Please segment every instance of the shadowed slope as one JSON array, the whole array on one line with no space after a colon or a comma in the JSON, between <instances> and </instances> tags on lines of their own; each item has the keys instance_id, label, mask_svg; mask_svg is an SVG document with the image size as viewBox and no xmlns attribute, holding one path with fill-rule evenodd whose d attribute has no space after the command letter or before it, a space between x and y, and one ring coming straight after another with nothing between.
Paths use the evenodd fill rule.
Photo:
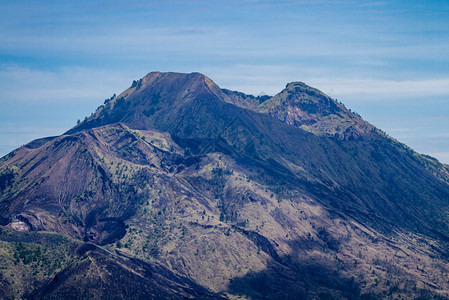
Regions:
<instances>
[{"instance_id":1,"label":"shadowed slope","mask_svg":"<svg viewBox=\"0 0 449 300\"><path fill-rule=\"evenodd\" d=\"M264 165L266 170L273 169L283 170L283 178L270 184L285 186L291 185L298 187L324 204L344 212L360 220L368 221L381 230L391 230L392 224L428 234L436 234L445 239L448 232L445 216L448 205L449 192L447 183L436 180L432 173L440 173L443 179L448 179L447 174L422 165L426 160L406 147L387 137L357 116L321 92L302 83L291 83L280 93L262 103L258 108L263 114L231 105L233 101L208 78L198 73L186 74L156 72L148 74L135 85L98 110L91 118L68 132L73 132L108 122L122 122L134 129L155 129L170 133L173 137L182 139L189 149L201 144L203 152L222 151L232 155L248 167L253 164ZM337 136L331 139L322 136ZM441 229L436 233L434 226Z\"/></svg>"},{"instance_id":2,"label":"shadowed slope","mask_svg":"<svg viewBox=\"0 0 449 300\"><path fill-rule=\"evenodd\" d=\"M257 98L221 89L204 75L153 72L136 82L128 89L101 107L89 118L59 137L38 140L14 151L0 160L0 222L8 228L25 231L45 230L58 232L100 245L146 262L157 261L175 274L185 276L215 292L244 293L250 296L276 297L286 274L288 281L286 295L313 289L313 295L354 296L372 291L383 296L394 281L410 295L417 295L407 281L417 282L417 288L445 293L449 287L438 276L447 272L448 210L449 189L447 167L432 159L420 155L385 135L324 94L301 83L291 83L280 93L256 106ZM67 282L55 283L53 291L59 296L64 287L73 286L72 278L97 266L109 266L109 259L94 255L90 261L66 270ZM114 263L111 270L132 280L134 265L123 271ZM320 282L321 274L338 279L334 285ZM255 291L253 286L261 281L268 284L266 292ZM392 278L388 272L395 267L401 269ZM303 285L293 283L301 280L308 281ZM308 270L317 272L307 276Z\"/></svg>"}]
</instances>

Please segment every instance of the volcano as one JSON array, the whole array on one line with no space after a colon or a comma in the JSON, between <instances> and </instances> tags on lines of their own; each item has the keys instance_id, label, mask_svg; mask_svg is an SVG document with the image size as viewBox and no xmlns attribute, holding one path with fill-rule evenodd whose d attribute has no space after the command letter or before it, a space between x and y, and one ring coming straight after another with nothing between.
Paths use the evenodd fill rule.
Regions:
<instances>
[{"instance_id":1,"label":"volcano","mask_svg":"<svg viewBox=\"0 0 449 300\"><path fill-rule=\"evenodd\" d=\"M386 134L322 92L301 82L291 82L276 96L254 96L221 88L205 75L151 72L119 95L106 100L93 114L60 136L37 139L0 158L0 297L51 298L93 298L310 299L443 298L449 295L449 210L449 167L429 156L419 154Z\"/></svg>"}]
</instances>

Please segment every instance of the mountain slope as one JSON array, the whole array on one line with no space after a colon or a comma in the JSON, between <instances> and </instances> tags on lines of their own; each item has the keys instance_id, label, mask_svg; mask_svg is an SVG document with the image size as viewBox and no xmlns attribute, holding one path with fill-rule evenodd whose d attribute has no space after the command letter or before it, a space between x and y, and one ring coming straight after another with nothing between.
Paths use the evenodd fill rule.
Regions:
<instances>
[{"instance_id":1,"label":"mountain slope","mask_svg":"<svg viewBox=\"0 0 449 300\"><path fill-rule=\"evenodd\" d=\"M301 82L293 82L288 84L285 89L275 96L259 105L256 110L270 115L286 123L306 130L318 135L330 136L334 136L341 139L356 139L366 137L371 132L377 131L374 127L349 111L341 104L332 99L317 89L312 88Z\"/></svg>"},{"instance_id":2,"label":"mountain slope","mask_svg":"<svg viewBox=\"0 0 449 300\"><path fill-rule=\"evenodd\" d=\"M269 107L279 107L286 111L294 109L304 111L308 120L318 120L309 128L316 128L318 136L332 134L342 123L346 124L334 139L321 138L285 125L266 114L262 114L231 105L222 91L206 77L198 73L189 74L151 73L141 80L141 84L124 92L71 132L107 121L107 116L114 116L113 120L136 129L155 129L170 133L175 138L183 139L186 145L203 143L214 148L194 151L211 151L219 149L239 158L246 164L263 165L269 174L275 165L285 173L281 180L272 185L289 184L309 191L325 204L351 213L356 218L374 218L371 223L390 222L429 234L436 225L441 227L446 217L448 193L446 183L434 180L434 176L416 159L412 151L386 136L325 95L300 83L289 84L284 91L261 104L257 110L262 111ZM290 125L302 128L301 117L296 117L298 122L283 118L278 111L277 118ZM340 120L336 126L333 122L326 126L329 115L337 115ZM152 113L147 116L139 114L147 105ZM426 211L421 210L422 201L428 201ZM319 134L320 126L328 128ZM279 104L283 98L288 99L287 103ZM429 219L427 227L422 218ZM356 136L364 139L353 142ZM130 107L124 113L121 107ZM161 96L165 101L158 101Z\"/></svg>"},{"instance_id":3,"label":"mountain slope","mask_svg":"<svg viewBox=\"0 0 449 300\"><path fill-rule=\"evenodd\" d=\"M37 232L25 233L2 230L0 234L0 244L2 263L2 267L6 269L6 275L0 283L0 295L3 299L15 294L21 294L30 299L115 298L146 298L144 297L182 299L194 297L200 299L221 298L217 295L213 295L186 278L178 276L158 264L145 262L119 253L114 254L90 243L86 243L68 238L58 234Z\"/></svg>"},{"instance_id":4,"label":"mountain slope","mask_svg":"<svg viewBox=\"0 0 449 300\"><path fill-rule=\"evenodd\" d=\"M47 293L56 297L75 283L88 286L88 282L78 280L81 273L94 274L92 265L107 268L125 278L123 285L132 285L133 271L142 263L131 263L123 271L121 258L97 253L118 253L145 263L156 263L180 278L188 278L192 283L183 282L195 292L184 294L189 298L197 293L213 297L243 295L254 298L292 298L299 295L312 298L345 298L394 295L414 296L436 294L446 295L449 287L443 276L449 272L446 250L449 232L447 215L449 192L447 167L435 160L418 154L387 136L324 94L301 83L289 83L284 91L273 97L258 98L220 88L204 75L154 72L137 81L120 95L108 101L91 116L61 136L34 141L10 153L0 160L0 221L5 229L26 232L49 231L97 245L89 264L76 257L77 265L63 270L64 281L37 283L33 295L40 297ZM148 282L143 275L142 297L162 293L176 297L180 294L165 280L156 289L146 288ZM8 294L21 295L18 288ZM80 297L87 296L81 291L73 292ZM201 285L212 292L206 292L194 284Z\"/></svg>"}]
</instances>

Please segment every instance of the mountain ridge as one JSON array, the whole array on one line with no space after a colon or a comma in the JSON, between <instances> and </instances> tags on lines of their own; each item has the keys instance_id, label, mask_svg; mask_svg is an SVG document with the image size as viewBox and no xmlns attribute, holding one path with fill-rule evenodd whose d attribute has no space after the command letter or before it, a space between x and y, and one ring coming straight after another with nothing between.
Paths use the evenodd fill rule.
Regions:
<instances>
[{"instance_id":1,"label":"mountain ridge","mask_svg":"<svg viewBox=\"0 0 449 300\"><path fill-rule=\"evenodd\" d=\"M272 97L257 97L220 88L207 77L198 73L190 74L151 72L119 95L110 99L91 116L62 135L33 141L0 159L0 202L0 218L5 232L25 231L33 236L42 231L54 232L113 253L117 251L145 262L155 262L172 272L224 297L289 298L299 295L312 298L342 298L396 295L420 296L427 292L446 295L449 288L442 275L449 273L448 262L449 223L447 219L449 190L447 166L417 153L386 135L323 93L300 82L289 83L284 90ZM32 287L37 296L50 296L48 285L54 275L48 275L47 280ZM81 285L77 271L61 266L60 272ZM17 245L3 239L4 253L21 253ZM117 262L117 258L99 259L92 253L92 261ZM15 263L27 273L28 263L20 259ZM8 284L19 287L9 279Z\"/></svg>"}]
</instances>

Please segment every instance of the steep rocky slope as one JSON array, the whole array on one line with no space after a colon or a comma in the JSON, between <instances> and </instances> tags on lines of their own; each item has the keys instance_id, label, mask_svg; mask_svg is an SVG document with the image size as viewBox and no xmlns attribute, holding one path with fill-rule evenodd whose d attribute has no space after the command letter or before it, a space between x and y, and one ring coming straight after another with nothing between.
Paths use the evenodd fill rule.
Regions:
<instances>
[{"instance_id":1,"label":"steep rocky slope","mask_svg":"<svg viewBox=\"0 0 449 300\"><path fill-rule=\"evenodd\" d=\"M375 127L364 121L358 116L346 109L342 104L337 102L318 90L308 86L301 82L293 82L288 84L283 91L258 106L256 110L260 112L266 113L286 123L303 129L318 135L329 136L347 140L354 139L361 139L367 136L372 132L376 132Z\"/></svg>"},{"instance_id":2,"label":"steep rocky slope","mask_svg":"<svg viewBox=\"0 0 449 300\"><path fill-rule=\"evenodd\" d=\"M2 243L4 259L0 288L3 295L28 295L32 297L67 297L66 289L73 290L73 297L108 296L109 288L124 297L172 297L329 298L446 296L449 291L447 276L449 272L447 245L449 234L447 211L449 203L448 167L431 158L420 155L389 137L321 92L302 83L291 83L280 93L272 97L257 97L221 89L204 75L154 72L137 81L119 96L109 100L92 115L63 135L34 141L10 153L0 160L0 220L3 227ZM43 271L34 275L20 257L14 258L21 237L28 234L33 251L25 251L24 258L35 254L36 243L46 244L38 234L42 231L49 232L88 251L71 251L60 265L39 263L43 258L34 259ZM30 284L28 290L23 288L24 280L15 280L8 273L18 265ZM155 276L145 272L146 268L153 268ZM86 286L84 290L73 289L74 286Z\"/></svg>"}]
</instances>

